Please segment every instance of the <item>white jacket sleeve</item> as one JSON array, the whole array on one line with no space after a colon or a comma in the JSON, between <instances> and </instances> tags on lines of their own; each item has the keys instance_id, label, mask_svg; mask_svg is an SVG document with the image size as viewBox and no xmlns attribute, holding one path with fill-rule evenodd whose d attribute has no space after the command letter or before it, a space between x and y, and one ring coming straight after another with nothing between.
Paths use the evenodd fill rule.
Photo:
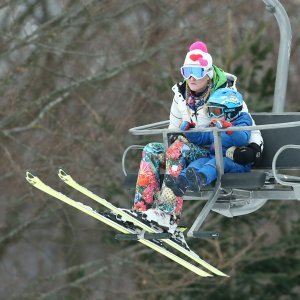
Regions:
<instances>
[{"instance_id":1,"label":"white jacket sleeve","mask_svg":"<svg viewBox=\"0 0 300 300\"><path fill-rule=\"evenodd\" d=\"M178 103L175 95L173 98L172 106L171 107L169 121L170 119L169 127L167 128L172 129L176 129L180 128L180 126L182 122L182 116L180 111L178 107Z\"/></svg>"},{"instance_id":2,"label":"white jacket sleeve","mask_svg":"<svg viewBox=\"0 0 300 300\"><path fill-rule=\"evenodd\" d=\"M255 143L260 146L261 146L261 150L263 150L263 139L260 130L254 130L250 132L252 133L251 134L250 138L249 143ZM242 112L247 112L248 114L248 108L245 102L243 102L243 107ZM255 122L250 114L252 121L253 124L251 125L255 126L256 125Z\"/></svg>"}]
</instances>

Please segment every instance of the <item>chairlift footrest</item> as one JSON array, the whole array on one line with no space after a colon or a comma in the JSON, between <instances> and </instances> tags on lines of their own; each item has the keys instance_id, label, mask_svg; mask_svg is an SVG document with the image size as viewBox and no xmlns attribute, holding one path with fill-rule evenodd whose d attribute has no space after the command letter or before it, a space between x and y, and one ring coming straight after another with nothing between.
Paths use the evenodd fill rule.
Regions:
<instances>
[{"instance_id":1,"label":"chairlift footrest","mask_svg":"<svg viewBox=\"0 0 300 300\"><path fill-rule=\"evenodd\" d=\"M200 238L207 239L207 238L212 239L218 239L220 237L220 233L216 231L194 231L192 235L192 237L196 238Z\"/></svg>"}]
</instances>

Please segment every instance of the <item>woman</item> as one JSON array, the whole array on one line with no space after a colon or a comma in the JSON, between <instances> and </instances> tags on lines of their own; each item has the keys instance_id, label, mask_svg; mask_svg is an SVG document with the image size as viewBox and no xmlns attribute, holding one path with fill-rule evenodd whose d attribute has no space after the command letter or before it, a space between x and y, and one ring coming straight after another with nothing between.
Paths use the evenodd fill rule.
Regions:
<instances>
[{"instance_id":1,"label":"woman","mask_svg":"<svg viewBox=\"0 0 300 300\"><path fill-rule=\"evenodd\" d=\"M202 157L206 157L209 154L202 147L192 144L184 136L178 136L168 149L165 149L163 144L159 143L151 143L145 146L142 156L137 182L133 209L136 211L143 211L149 221L157 222L161 226L174 229L182 211L183 200L182 197L177 196L167 187L163 184L160 190L159 172L161 167L166 168L166 174L171 174L174 178L178 176L182 170L192 162ZM183 65L180 70L184 80L174 85L172 89L175 95L171 107L169 129L176 129L187 130L192 127L204 127L208 125L210 121L205 111L205 104L211 94L217 89L227 87L236 90L236 76L226 73L221 69L215 66L205 44L201 41L197 41L191 45L187 54ZM226 156L238 163L243 164L255 163L256 159L260 157L263 142L262 137L259 131L252 131L248 147L231 147L226 151ZM244 102L242 111L249 112Z\"/></svg>"}]
</instances>

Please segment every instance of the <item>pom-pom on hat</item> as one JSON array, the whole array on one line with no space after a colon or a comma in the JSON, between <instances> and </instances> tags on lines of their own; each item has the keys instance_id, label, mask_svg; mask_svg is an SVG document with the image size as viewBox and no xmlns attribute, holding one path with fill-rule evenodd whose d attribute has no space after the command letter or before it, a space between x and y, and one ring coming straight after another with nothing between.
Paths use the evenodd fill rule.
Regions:
<instances>
[{"instance_id":1,"label":"pom-pom on hat","mask_svg":"<svg viewBox=\"0 0 300 300\"><path fill-rule=\"evenodd\" d=\"M212 79L213 77L213 63L211 55L208 52L206 44L200 41L197 41L190 45L190 46L184 62L183 67L199 67L203 68L205 73Z\"/></svg>"},{"instance_id":2,"label":"pom-pom on hat","mask_svg":"<svg viewBox=\"0 0 300 300\"><path fill-rule=\"evenodd\" d=\"M194 43L190 45L189 50L190 51L195 50L199 49L197 50L202 50L204 52L208 53L208 51L207 47L205 43L201 41L198 41L194 42Z\"/></svg>"}]
</instances>

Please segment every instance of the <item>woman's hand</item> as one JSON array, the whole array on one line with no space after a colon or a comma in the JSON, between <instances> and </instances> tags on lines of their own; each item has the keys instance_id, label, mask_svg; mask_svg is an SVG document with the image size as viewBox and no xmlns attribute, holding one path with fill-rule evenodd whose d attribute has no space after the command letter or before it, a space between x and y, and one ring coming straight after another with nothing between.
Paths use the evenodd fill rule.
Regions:
<instances>
[{"instance_id":1,"label":"woman's hand","mask_svg":"<svg viewBox=\"0 0 300 300\"><path fill-rule=\"evenodd\" d=\"M195 128L196 124L193 122L183 121L180 126L180 129L184 131L186 131L190 129L191 128Z\"/></svg>"}]
</instances>

